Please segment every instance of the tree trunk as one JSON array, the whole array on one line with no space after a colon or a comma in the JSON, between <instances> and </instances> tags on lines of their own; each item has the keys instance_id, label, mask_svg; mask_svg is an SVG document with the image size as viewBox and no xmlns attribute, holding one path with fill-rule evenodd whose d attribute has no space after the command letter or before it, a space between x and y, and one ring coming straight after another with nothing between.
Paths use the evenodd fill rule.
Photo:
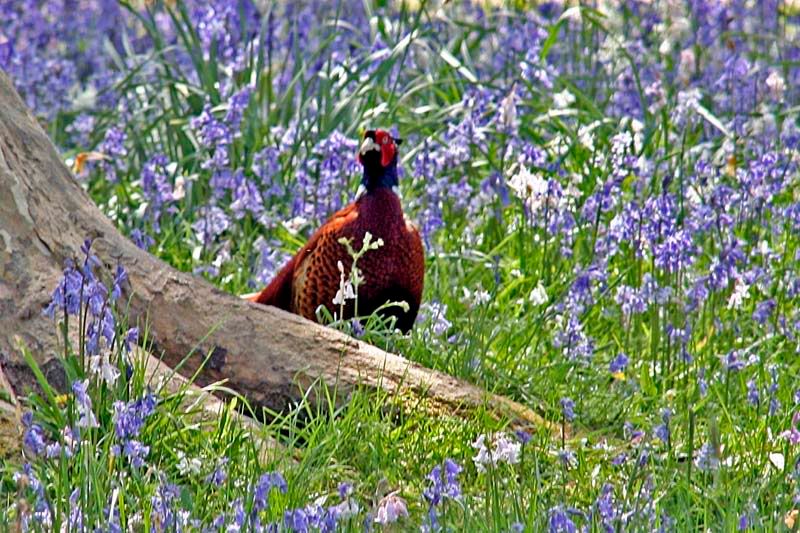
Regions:
<instances>
[{"instance_id":1,"label":"tree trunk","mask_svg":"<svg viewBox=\"0 0 800 533\"><path fill-rule=\"evenodd\" d=\"M20 393L34 380L19 352L17 337L28 347L53 385L62 389L65 385L58 358L58 336L54 322L42 315L67 259L78 257L80 246L87 237L94 238L93 250L108 270L122 263L129 275L130 323L147 324L154 343L148 348L173 368L186 358L178 372L190 377L210 354L198 380L201 385L226 379L227 385L247 398L254 407L283 411L319 380L335 388L342 399L356 387L389 391L405 399L421 400L435 412L451 413L483 406L522 424L538 424L542 420L526 407L439 372L433 371L332 330L272 307L250 303L220 291L205 280L178 271L129 242L99 210L64 165L48 138L19 98L6 75L0 71L0 363L14 390Z\"/></svg>"}]
</instances>

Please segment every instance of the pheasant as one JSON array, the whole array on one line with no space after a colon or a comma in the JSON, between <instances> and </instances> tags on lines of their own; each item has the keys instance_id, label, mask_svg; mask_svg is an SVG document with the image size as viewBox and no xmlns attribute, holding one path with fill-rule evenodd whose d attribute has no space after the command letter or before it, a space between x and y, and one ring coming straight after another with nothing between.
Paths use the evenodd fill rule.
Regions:
<instances>
[{"instance_id":1,"label":"pheasant","mask_svg":"<svg viewBox=\"0 0 800 533\"><path fill-rule=\"evenodd\" d=\"M275 306L315 321L318 306L324 306L332 313L339 313L340 309L334 301L340 288L340 261L346 273L351 271L352 259L340 238L352 239L352 248L360 250L366 233L370 233L375 241L382 238L384 245L377 249L369 251L356 263L365 281L358 287L358 314L366 317L388 302L404 301L409 305L406 311L397 306L389 306L380 312L396 317L396 327L406 333L412 328L419 309L424 279L424 252L418 230L405 218L399 198L393 189L398 185L397 147L403 142L382 129L366 131L357 159L363 167L363 177L355 201L337 212L313 234L306 245L287 263L261 292L250 298L253 302ZM355 306L351 299L344 308L344 319L352 318Z\"/></svg>"}]
</instances>

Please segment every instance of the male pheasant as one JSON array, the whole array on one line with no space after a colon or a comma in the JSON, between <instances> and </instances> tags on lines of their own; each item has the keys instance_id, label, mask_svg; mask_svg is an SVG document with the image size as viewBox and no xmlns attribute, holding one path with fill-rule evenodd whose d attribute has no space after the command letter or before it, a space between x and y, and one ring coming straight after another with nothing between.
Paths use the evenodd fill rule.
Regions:
<instances>
[{"instance_id":1,"label":"male pheasant","mask_svg":"<svg viewBox=\"0 0 800 533\"><path fill-rule=\"evenodd\" d=\"M315 321L317 308L324 305L331 313L339 313L339 306L333 303L340 286L339 261L343 264L345 273L350 272L352 260L345 247L339 241L342 237L351 239L354 250L361 249L366 232L372 233L373 241L383 239L383 247L368 252L356 263L365 281L358 289L358 314L366 317L387 302L405 301L409 306L406 312L395 305L383 310L386 315L393 315L397 318L396 327L407 333L413 325L420 306L424 277L424 252L418 230L405 218L400 201L393 188L398 185L397 163L398 159L397 146L403 141L394 138L386 131L378 129L366 132L357 157L363 168L362 186L355 201L337 212L313 234L309 241L278 273L268 286L250 300L255 302L275 306ZM344 308L344 319L353 317L354 307L351 299Z\"/></svg>"}]
</instances>

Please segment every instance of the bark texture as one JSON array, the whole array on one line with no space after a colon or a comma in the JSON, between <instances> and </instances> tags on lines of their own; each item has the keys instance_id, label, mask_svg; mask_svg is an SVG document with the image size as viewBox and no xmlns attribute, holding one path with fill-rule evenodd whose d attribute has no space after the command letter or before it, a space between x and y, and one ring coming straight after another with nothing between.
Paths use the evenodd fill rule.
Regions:
<instances>
[{"instance_id":1,"label":"bark texture","mask_svg":"<svg viewBox=\"0 0 800 533\"><path fill-rule=\"evenodd\" d=\"M129 273L130 323L148 324L154 343L150 351L173 368L192 353L178 369L185 377L194 373L208 354L208 361L199 375L200 385L226 379L226 385L244 395L254 406L280 411L299 399L318 379L333 387L344 397L357 386L388 391L427 405L434 411L450 413L484 407L521 425L540 424L540 418L526 406L493 395L460 380L426 368L276 308L254 304L222 292L204 280L178 271L132 244L103 215L65 167L51 142L17 95L6 75L0 71L0 364L14 390L21 394L34 381L19 351L19 341L28 347L54 386L64 389L64 378L57 359L58 337L53 321L42 315L67 259L79 257L79 248L87 236L94 239L93 250L109 271L120 262Z\"/></svg>"}]
</instances>

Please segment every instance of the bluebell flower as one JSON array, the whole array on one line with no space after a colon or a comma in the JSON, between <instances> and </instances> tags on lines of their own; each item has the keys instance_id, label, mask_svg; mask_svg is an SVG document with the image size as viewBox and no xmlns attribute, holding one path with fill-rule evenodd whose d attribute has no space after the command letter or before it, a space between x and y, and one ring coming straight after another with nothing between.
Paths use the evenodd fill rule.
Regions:
<instances>
[{"instance_id":1,"label":"bluebell flower","mask_svg":"<svg viewBox=\"0 0 800 533\"><path fill-rule=\"evenodd\" d=\"M268 507L269 492L274 488L278 489L280 492L285 493L288 489L285 479L279 472L268 472L261 475L255 487L253 499L253 512L257 513Z\"/></svg>"},{"instance_id":2,"label":"bluebell flower","mask_svg":"<svg viewBox=\"0 0 800 533\"><path fill-rule=\"evenodd\" d=\"M707 472L713 471L719 469L720 461L716 449L709 443L704 443L699 450L697 456L694 461L695 465L700 471Z\"/></svg>"},{"instance_id":3,"label":"bluebell flower","mask_svg":"<svg viewBox=\"0 0 800 533\"><path fill-rule=\"evenodd\" d=\"M157 399L154 394L149 393L139 399L128 403L117 401L113 402L113 418L116 436L121 440L125 440L137 437L146 420L155 410L157 403Z\"/></svg>"},{"instance_id":4,"label":"bluebell flower","mask_svg":"<svg viewBox=\"0 0 800 533\"><path fill-rule=\"evenodd\" d=\"M254 155L251 169L253 173L259 180L262 185L269 185L268 190L268 196L276 196L282 191L276 179L281 167L280 160L280 149L273 146L267 146Z\"/></svg>"},{"instance_id":5,"label":"bluebell flower","mask_svg":"<svg viewBox=\"0 0 800 533\"><path fill-rule=\"evenodd\" d=\"M669 442L669 429L667 424L660 424L654 428L654 432L655 436L665 443Z\"/></svg>"},{"instance_id":6,"label":"bluebell flower","mask_svg":"<svg viewBox=\"0 0 800 533\"><path fill-rule=\"evenodd\" d=\"M655 435L666 444L668 444L670 439L670 422L672 415L672 410L668 408L664 408L662 411L662 424L658 425L654 430Z\"/></svg>"},{"instance_id":7,"label":"bluebell flower","mask_svg":"<svg viewBox=\"0 0 800 533\"><path fill-rule=\"evenodd\" d=\"M29 411L23 414L22 419L23 428L25 428L23 440L23 444L35 455L40 455L45 452L47 445L46 439L43 432L43 428L38 424L33 421L33 413Z\"/></svg>"},{"instance_id":8,"label":"bluebell flower","mask_svg":"<svg viewBox=\"0 0 800 533\"><path fill-rule=\"evenodd\" d=\"M627 367L629 361L627 356L623 353L619 353L610 363L609 366L609 371L613 374L624 372Z\"/></svg>"},{"instance_id":9,"label":"bluebell flower","mask_svg":"<svg viewBox=\"0 0 800 533\"><path fill-rule=\"evenodd\" d=\"M15 472L13 476L14 481L21 490L27 487L32 491L36 498L34 504L33 512L20 517L23 531L34 530L48 530L52 525L52 515L49 503L46 496L44 486L34 472L33 467L30 463L25 463L21 471Z\"/></svg>"},{"instance_id":10,"label":"bluebell flower","mask_svg":"<svg viewBox=\"0 0 800 533\"><path fill-rule=\"evenodd\" d=\"M230 219L220 207L214 205L201 208L197 220L191 225L199 242L207 246L220 235L227 230L230 225Z\"/></svg>"},{"instance_id":11,"label":"bluebell flower","mask_svg":"<svg viewBox=\"0 0 800 533\"><path fill-rule=\"evenodd\" d=\"M380 500L374 520L377 524L386 525L396 522L402 518L409 516L407 505L404 499L397 495L397 492L392 492Z\"/></svg>"},{"instance_id":12,"label":"bluebell flower","mask_svg":"<svg viewBox=\"0 0 800 533\"><path fill-rule=\"evenodd\" d=\"M440 337L446 333L451 328L452 324L446 317L447 309L447 305L436 301L423 303L420 309L420 314L418 320L423 321L430 320L431 324L431 331L436 337Z\"/></svg>"},{"instance_id":13,"label":"bluebell flower","mask_svg":"<svg viewBox=\"0 0 800 533\"><path fill-rule=\"evenodd\" d=\"M697 377L697 383L699 392L701 397L706 397L708 390L708 383L705 377L705 369L701 368L698 372Z\"/></svg>"},{"instance_id":14,"label":"bluebell flower","mask_svg":"<svg viewBox=\"0 0 800 533\"><path fill-rule=\"evenodd\" d=\"M150 447L143 444L136 440L133 439L125 441L121 451L117 445L115 455L122 455L127 458L128 458L131 464L135 468L141 468L146 464L145 459L149 453Z\"/></svg>"},{"instance_id":15,"label":"bluebell flower","mask_svg":"<svg viewBox=\"0 0 800 533\"><path fill-rule=\"evenodd\" d=\"M205 478L205 482L213 485L220 486L224 484L227 479L227 471L226 467L228 462L228 458L224 456L219 462L217 466L214 471Z\"/></svg>"},{"instance_id":16,"label":"bluebell flower","mask_svg":"<svg viewBox=\"0 0 800 533\"><path fill-rule=\"evenodd\" d=\"M81 488L75 488L71 493L69 499L69 503L68 530L71 531L84 531L84 520L82 508L79 501L81 492Z\"/></svg>"},{"instance_id":17,"label":"bluebell flower","mask_svg":"<svg viewBox=\"0 0 800 533\"><path fill-rule=\"evenodd\" d=\"M76 424L79 428L84 427L91 428L99 425L92 410L92 402L87 392L88 380L75 380L72 385L72 389L75 396L76 403L79 419Z\"/></svg>"},{"instance_id":18,"label":"bluebell flower","mask_svg":"<svg viewBox=\"0 0 800 533\"><path fill-rule=\"evenodd\" d=\"M461 494L461 488L456 476L463 470L456 462L448 458L444 461L443 465L438 465L434 467L427 477L432 484L423 491L423 495L431 506L438 506L445 498L456 499L460 498Z\"/></svg>"},{"instance_id":19,"label":"bluebell flower","mask_svg":"<svg viewBox=\"0 0 800 533\"><path fill-rule=\"evenodd\" d=\"M284 511L284 525L287 530L297 533L307 533L309 530L309 519L304 509L300 508L297 509Z\"/></svg>"},{"instance_id":20,"label":"bluebell flower","mask_svg":"<svg viewBox=\"0 0 800 533\"><path fill-rule=\"evenodd\" d=\"M242 176L239 183L235 188L233 192L233 201L230 206L236 219L241 219L248 213L257 218L263 213L264 209L261 193L254 183Z\"/></svg>"},{"instance_id":21,"label":"bluebell flower","mask_svg":"<svg viewBox=\"0 0 800 533\"><path fill-rule=\"evenodd\" d=\"M107 159L103 160L103 168L106 173L106 179L114 184L117 180L117 168L122 167L127 155L127 150L125 146L127 139L127 134L121 129L113 126L106 130L104 139L99 147L99 151L105 155Z\"/></svg>"},{"instance_id":22,"label":"bluebell flower","mask_svg":"<svg viewBox=\"0 0 800 533\"><path fill-rule=\"evenodd\" d=\"M45 456L50 459L55 458L61 457L63 453L65 457L71 457L71 452L65 454L65 450L59 442L53 442L46 445L45 452Z\"/></svg>"},{"instance_id":23,"label":"bluebell flower","mask_svg":"<svg viewBox=\"0 0 800 533\"><path fill-rule=\"evenodd\" d=\"M565 358L570 361L583 362L587 362L591 360L594 354L594 341L585 333L583 325L579 316L576 312L570 311L565 315L557 317L558 327L553 338L553 344L555 348L560 348Z\"/></svg>"},{"instance_id":24,"label":"bluebell flower","mask_svg":"<svg viewBox=\"0 0 800 533\"><path fill-rule=\"evenodd\" d=\"M216 149L216 147L230 144L231 140L231 134L227 126L216 118L212 112L210 103L206 103L200 115L190 120L190 126L195 132L199 141L204 148L211 149Z\"/></svg>"},{"instance_id":25,"label":"bluebell flower","mask_svg":"<svg viewBox=\"0 0 800 533\"><path fill-rule=\"evenodd\" d=\"M514 434L523 446L532 440L532 435L526 431L524 430L516 430Z\"/></svg>"},{"instance_id":26,"label":"bluebell flower","mask_svg":"<svg viewBox=\"0 0 800 533\"><path fill-rule=\"evenodd\" d=\"M238 132L242 119L243 113L249 105L252 89L250 86L245 86L232 94L228 101L228 108L223 121L233 133L233 137L238 136Z\"/></svg>"},{"instance_id":27,"label":"bluebell flower","mask_svg":"<svg viewBox=\"0 0 800 533\"><path fill-rule=\"evenodd\" d=\"M153 225L154 230L158 233L160 229L159 221L162 214L164 206L170 203L174 200L173 193L173 188L168 175L167 166L170 164L168 158L164 154L158 153L150 158L143 166L141 174L141 184L144 198L148 204L146 212Z\"/></svg>"},{"instance_id":28,"label":"bluebell flower","mask_svg":"<svg viewBox=\"0 0 800 533\"><path fill-rule=\"evenodd\" d=\"M280 248L280 242L276 240L268 241L260 235L253 244L254 249L258 255L258 259L256 260L254 281L258 285L264 285L270 282L279 270L290 257L287 253L283 252Z\"/></svg>"},{"instance_id":29,"label":"bluebell flower","mask_svg":"<svg viewBox=\"0 0 800 533\"><path fill-rule=\"evenodd\" d=\"M139 327L133 327L128 329L123 339L123 344L126 351L130 351L133 345L137 344L139 337Z\"/></svg>"},{"instance_id":30,"label":"bluebell flower","mask_svg":"<svg viewBox=\"0 0 800 533\"><path fill-rule=\"evenodd\" d=\"M521 445L517 440L512 438L506 432L495 432L497 433L483 434L479 435L476 440L472 443L472 447L477 450L477 454L473 457L473 461L478 471L482 472L486 471L487 466L493 467L500 463L517 464L520 459Z\"/></svg>"},{"instance_id":31,"label":"bluebell flower","mask_svg":"<svg viewBox=\"0 0 800 533\"><path fill-rule=\"evenodd\" d=\"M600 494L596 500L594 506L603 528L607 533L613 533L615 530L615 524L617 512L615 508L613 495L614 487L609 483L605 483L602 488Z\"/></svg>"},{"instance_id":32,"label":"bluebell flower","mask_svg":"<svg viewBox=\"0 0 800 533\"><path fill-rule=\"evenodd\" d=\"M776 306L776 303L774 299L771 298L758 303L752 315L753 320L759 324L764 325L769 318L772 314Z\"/></svg>"},{"instance_id":33,"label":"bluebell flower","mask_svg":"<svg viewBox=\"0 0 800 533\"><path fill-rule=\"evenodd\" d=\"M69 260L63 274L58 286L53 291L50 302L44 312L47 317L54 318L56 311L63 311L68 315L78 315L82 304L81 291L85 283L84 276L80 271L76 269L73 262Z\"/></svg>"},{"instance_id":34,"label":"bluebell flower","mask_svg":"<svg viewBox=\"0 0 800 533\"><path fill-rule=\"evenodd\" d=\"M150 519L153 523L160 524L160 531L170 531L175 528L177 516L172 504L180 498L180 491L178 486L169 482L162 476L161 481L155 492L151 498L151 508Z\"/></svg>"},{"instance_id":35,"label":"bluebell flower","mask_svg":"<svg viewBox=\"0 0 800 533\"><path fill-rule=\"evenodd\" d=\"M575 524L564 509L563 506L552 507L549 511L548 527L549 533L577 533L577 528Z\"/></svg>"},{"instance_id":36,"label":"bluebell flower","mask_svg":"<svg viewBox=\"0 0 800 533\"><path fill-rule=\"evenodd\" d=\"M737 371L742 369L747 366L747 361L740 358L738 350L731 350L727 355L721 356L722 363L728 371Z\"/></svg>"},{"instance_id":37,"label":"bluebell flower","mask_svg":"<svg viewBox=\"0 0 800 533\"><path fill-rule=\"evenodd\" d=\"M560 400L560 404L562 409L562 415L564 419L569 422L573 421L575 418L575 414L574 410L575 404L572 398L564 397Z\"/></svg>"},{"instance_id":38,"label":"bluebell flower","mask_svg":"<svg viewBox=\"0 0 800 533\"><path fill-rule=\"evenodd\" d=\"M341 482L338 486L338 493L341 499L344 499L351 495L353 491L353 484L346 482Z\"/></svg>"},{"instance_id":39,"label":"bluebell flower","mask_svg":"<svg viewBox=\"0 0 800 533\"><path fill-rule=\"evenodd\" d=\"M759 405L760 397L758 387L754 379L750 379L747 383L747 398L749 403L755 406Z\"/></svg>"},{"instance_id":40,"label":"bluebell flower","mask_svg":"<svg viewBox=\"0 0 800 533\"><path fill-rule=\"evenodd\" d=\"M738 522L738 526L737 526L739 531L746 531L750 526L750 521L748 516L747 513L744 513L740 515Z\"/></svg>"},{"instance_id":41,"label":"bluebell flower","mask_svg":"<svg viewBox=\"0 0 800 533\"><path fill-rule=\"evenodd\" d=\"M112 283L111 298L112 301L115 301L121 297L123 287L128 280L128 276L126 271L123 266L118 264L115 270L113 279Z\"/></svg>"},{"instance_id":42,"label":"bluebell flower","mask_svg":"<svg viewBox=\"0 0 800 533\"><path fill-rule=\"evenodd\" d=\"M769 389L768 387L768 392L770 399L769 415L773 416L781 409L781 403L777 394L779 386L779 371L778 366L773 364L768 366L768 371L770 374L771 379Z\"/></svg>"},{"instance_id":43,"label":"bluebell flower","mask_svg":"<svg viewBox=\"0 0 800 533\"><path fill-rule=\"evenodd\" d=\"M558 456L559 460L563 466L568 468L576 466L578 464L578 460L576 455L573 451L569 450L562 450L564 449L558 451Z\"/></svg>"},{"instance_id":44,"label":"bluebell flower","mask_svg":"<svg viewBox=\"0 0 800 533\"><path fill-rule=\"evenodd\" d=\"M150 249L155 243L155 240L149 235L143 232L139 228L135 228L131 230L130 237L132 241L137 247L146 251Z\"/></svg>"}]
</instances>

